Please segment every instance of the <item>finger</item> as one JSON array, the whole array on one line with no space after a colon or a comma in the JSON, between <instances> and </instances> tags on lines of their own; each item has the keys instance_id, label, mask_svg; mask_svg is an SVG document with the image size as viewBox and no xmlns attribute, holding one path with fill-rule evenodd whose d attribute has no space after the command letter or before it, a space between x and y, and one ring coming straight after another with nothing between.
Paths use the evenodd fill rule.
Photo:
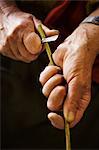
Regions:
<instances>
[{"instance_id":1,"label":"finger","mask_svg":"<svg viewBox=\"0 0 99 150\"><path fill-rule=\"evenodd\" d=\"M12 52L16 59L17 60L22 60L22 57L17 47L17 38L19 37L12 35L10 36L9 36L7 40L8 40L9 46ZM16 41L16 42L15 43L15 41Z\"/></svg>"},{"instance_id":2,"label":"finger","mask_svg":"<svg viewBox=\"0 0 99 150\"><path fill-rule=\"evenodd\" d=\"M67 51L66 48L65 43L64 45L63 43L59 45L55 51L52 56L53 59L55 64L60 67L63 68L63 64L64 56L65 56Z\"/></svg>"},{"instance_id":3,"label":"finger","mask_svg":"<svg viewBox=\"0 0 99 150\"><path fill-rule=\"evenodd\" d=\"M45 71L41 72L39 80L43 86L53 75L54 75L60 72L61 70L59 67L55 66L54 66L50 65L52 66L48 66L43 70Z\"/></svg>"},{"instance_id":4,"label":"finger","mask_svg":"<svg viewBox=\"0 0 99 150\"><path fill-rule=\"evenodd\" d=\"M30 62L30 61L22 56L18 48L17 41L18 37L17 39L17 36L12 35L8 37L8 41L10 48L12 52L15 57L16 60L22 61L27 63ZM16 44L15 42L16 40Z\"/></svg>"},{"instance_id":5,"label":"finger","mask_svg":"<svg viewBox=\"0 0 99 150\"><path fill-rule=\"evenodd\" d=\"M87 93L83 95L82 99L80 99L80 101L78 109L76 114L75 119L72 123L71 121L70 127L74 127L81 119L82 118L85 111L89 104L91 98L91 94L90 91L88 92Z\"/></svg>"},{"instance_id":6,"label":"finger","mask_svg":"<svg viewBox=\"0 0 99 150\"><path fill-rule=\"evenodd\" d=\"M64 80L63 76L59 74L57 74L55 75L48 80L43 87L42 92L46 97L48 97L50 93L53 89L54 87L55 89L55 86L59 85L60 83L61 85Z\"/></svg>"},{"instance_id":7,"label":"finger","mask_svg":"<svg viewBox=\"0 0 99 150\"><path fill-rule=\"evenodd\" d=\"M23 42L27 50L32 54L39 54L40 53L42 48L41 41L40 37L34 32L28 33L27 31L25 34L24 32L23 41Z\"/></svg>"},{"instance_id":8,"label":"finger","mask_svg":"<svg viewBox=\"0 0 99 150\"><path fill-rule=\"evenodd\" d=\"M64 115L68 122L72 122L76 119L75 118L79 105L82 94L82 88L78 81L76 80L78 79L73 78L75 79L72 79L68 85L68 93L66 97L66 99L64 103L63 109L64 111Z\"/></svg>"},{"instance_id":9,"label":"finger","mask_svg":"<svg viewBox=\"0 0 99 150\"><path fill-rule=\"evenodd\" d=\"M63 118L59 115L55 113L49 113L48 116L49 121L50 120L52 125L57 128L60 129L64 129L64 122Z\"/></svg>"},{"instance_id":10,"label":"finger","mask_svg":"<svg viewBox=\"0 0 99 150\"><path fill-rule=\"evenodd\" d=\"M30 62L36 59L38 55L34 54L36 55L30 53L25 47L23 43L22 36L20 33L18 40L17 38L17 44L20 54L22 55L23 59L28 61L29 62Z\"/></svg>"},{"instance_id":11,"label":"finger","mask_svg":"<svg viewBox=\"0 0 99 150\"><path fill-rule=\"evenodd\" d=\"M66 95L66 87L64 86L58 86L54 88L50 94L48 99L47 104L48 109L50 109L52 111L56 111L60 109L61 108L64 101L64 99Z\"/></svg>"},{"instance_id":12,"label":"finger","mask_svg":"<svg viewBox=\"0 0 99 150\"><path fill-rule=\"evenodd\" d=\"M45 32L46 36L48 36L59 35L59 31L54 29L50 29L44 25L42 23L42 27Z\"/></svg>"},{"instance_id":13,"label":"finger","mask_svg":"<svg viewBox=\"0 0 99 150\"><path fill-rule=\"evenodd\" d=\"M83 117L84 111L78 110L75 116L74 122L73 120L70 124L70 128L73 128L81 119Z\"/></svg>"},{"instance_id":14,"label":"finger","mask_svg":"<svg viewBox=\"0 0 99 150\"><path fill-rule=\"evenodd\" d=\"M34 16L33 15L33 20L37 31L38 29L38 25L41 24L42 24L42 27L45 32L46 35L49 36L55 35L59 34L59 31L54 29L51 30L44 25L43 25L41 21L39 20Z\"/></svg>"}]
</instances>

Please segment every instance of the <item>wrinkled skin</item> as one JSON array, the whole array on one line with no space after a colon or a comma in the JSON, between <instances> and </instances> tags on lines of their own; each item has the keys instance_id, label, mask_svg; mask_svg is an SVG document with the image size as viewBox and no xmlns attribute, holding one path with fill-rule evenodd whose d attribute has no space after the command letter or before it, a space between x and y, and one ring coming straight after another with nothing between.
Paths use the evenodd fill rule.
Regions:
<instances>
[{"instance_id":1,"label":"wrinkled skin","mask_svg":"<svg viewBox=\"0 0 99 150\"><path fill-rule=\"evenodd\" d=\"M90 102L91 96L91 87L92 69L99 47L99 28L94 25L84 24L86 25L81 25L68 37L66 39L63 43L59 45L53 55L53 59L55 63L58 66L47 66L44 70L40 75L40 81L43 86L43 90L42 91L44 95L48 97L47 106L51 111L55 111L48 114L48 117L54 127L61 129L64 129L64 120L62 116L61 116L54 112L59 110L62 109L65 117L70 123L70 127L74 127L81 119L87 107ZM64 87L63 81L63 77L66 80L67 84L66 83ZM60 74L59 71L61 68L63 72L63 75Z\"/></svg>"},{"instance_id":2,"label":"wrinkled skin","mask_svg":"<svg viewBox=\"0 0 99 150\"><path fill-rule=\"evenodd\" d=\"M37 28L39 23L41 23L41 21L37 20L35 17L30 14L26 13L23 12L18 9L15 8L11 9L9 7L9 13L5 14L1 13L0 16L0 53L5 56L9 57L15 60L26 62L30 62L36 59L42 51L42 47L41 40L38 34L37 33ZM56 30L49 30L46 26L42 25L45 32L47 36L53 35L58 33L58 31ZM14 11L11 11L12 10Z\"/></svg>"}]
</instances>

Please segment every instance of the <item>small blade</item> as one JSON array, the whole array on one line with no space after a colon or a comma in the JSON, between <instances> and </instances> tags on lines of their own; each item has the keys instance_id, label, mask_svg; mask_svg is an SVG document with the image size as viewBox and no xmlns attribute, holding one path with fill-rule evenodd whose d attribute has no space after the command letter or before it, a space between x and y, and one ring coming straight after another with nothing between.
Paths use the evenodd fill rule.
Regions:
<instances>
[{"instance_id":1,"label":"small blade","mask_svg":"<svg viewBox=\"0 0 99 150\"><path fill-rule=\"evenodd\" d=\"M51 42L57 40L57 39L59 35L55 35L53 36L52 36L45 38L42 39L42 43Z\"/></svg>"}]
</instances>

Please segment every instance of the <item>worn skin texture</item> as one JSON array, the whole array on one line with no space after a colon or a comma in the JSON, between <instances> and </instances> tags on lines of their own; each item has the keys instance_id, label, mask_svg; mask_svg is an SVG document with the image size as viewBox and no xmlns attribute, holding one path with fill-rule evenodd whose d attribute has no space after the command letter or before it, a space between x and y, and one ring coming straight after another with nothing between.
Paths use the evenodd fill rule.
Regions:
<instances>
[{"instance_id":1,"label":"worn skin texture","mask_svg":"<svg viewBox=\"0 0 99 150\"><path fill-rule=\"evenodd\" d=\"M33 16L30 14L20 11L16 6L12 5L11 6L5 3L4 3L2 7L0 2L0 53L5 56L9 57L15 60L26 62L30 62L36 59L42 51L42 47L41 40L38 34L37 33L37 28L39 23L41 23L41 21L37 19ZM42 25L43 28L47 36L54 35L58 33L58 31L56 30L51 30L46 27L47 26Z\"/></svg>"},{"instance_id":2,"label":"worn skin texture","mask_svg":"<svg viewBox=\"0 0 99 150\"><path fill-rule=\"evenodd\" d=\"M47 66L44 70L40 75L40 82L41 82L43 86L43 90L42 90L44 95L48 96L47 107L52 111L54 111L48 114L48 117L54 127L61 129L65 128L64 127L64 120L62 116L61 116L54 112L61 109L59 108L63 109L63 112L65 117L70 123L70 127L74 127L81 119L87 107L90 102L91 96L91 83L92 69L95 59L99 52L99 27L95 25L89 24L82 24L68 37L67 37L63 43L59 45L53 55L53 59L56 65L60 67L61 68L63 72L63 76L66 81L68 83L63 86L63 80L61 80L61 79L62 74L58 73L59 68L55 67L57 66ZM57 75L61 76L58 80L57 82L56 76ZM47 85L47 88L44 87Z\"/></svg>"}]
</instances>

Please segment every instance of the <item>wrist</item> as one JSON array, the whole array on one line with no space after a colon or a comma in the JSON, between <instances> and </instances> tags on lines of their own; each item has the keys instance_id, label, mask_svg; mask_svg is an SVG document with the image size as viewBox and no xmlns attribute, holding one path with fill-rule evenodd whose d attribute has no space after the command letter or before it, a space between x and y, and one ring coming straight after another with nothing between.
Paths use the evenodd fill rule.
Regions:
<instances>
[{"instance_id":1,"label":"wrist","mask_svg":"<svg viewBox=\"0 0 99 150\"><path fill-rule=\"evenodd\" d=\"M85 17L85 21L84 21L79 25L81 26L86 30L87 34L91 49L96 52L96 56L97 55L99 54L99 9L98 7L95 11L90 14L87 18L89 17L89 20L88 18L87 21ZM93 19L90 20L90 18L93 18Z\"/></svg>"},{"instance_id":2,"label":"wrist","mask_svg":"<svg viewBox=\"0 0 99 150\"><path fill-rule=\"evenodd\" d=\"M86 32L88 43L88 47L91 52L95 55L97 56L99 53L99 26L94 24L85 23L83 24L79 24L81 25L79 27L83 28Z\"/></svg>"}]
</instances>

